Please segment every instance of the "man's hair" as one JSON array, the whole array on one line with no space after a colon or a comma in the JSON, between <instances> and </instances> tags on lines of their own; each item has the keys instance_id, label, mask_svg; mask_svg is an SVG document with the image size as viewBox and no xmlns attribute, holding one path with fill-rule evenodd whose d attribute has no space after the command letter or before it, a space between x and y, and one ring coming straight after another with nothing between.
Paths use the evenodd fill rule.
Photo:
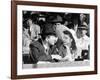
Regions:
<instances>
[{"instance_id":1,"label":"man's hair","mask_svg":"<svg viewBox=\"0 0 100 80\"><path fill-rule=\"evenodd\" d=\"M46 37L55 36L56 38L56 34L52 33L47 33L49 34L42 34L41 37L43 41L44 39L45 41Z\"/></svg>"},{"instance_id":2,"label":"man's hair","mask_svg":"<svg viewBox=\"0 0 100 80\"><path fill-rule=\"evenodd\" d=\"M49 23L45 24L45 25L41 33L41 36L44 41L45 39L45 38L52 35L52 36L56 36L56 34L53 24Z\"/></svg>"}]
</instances>

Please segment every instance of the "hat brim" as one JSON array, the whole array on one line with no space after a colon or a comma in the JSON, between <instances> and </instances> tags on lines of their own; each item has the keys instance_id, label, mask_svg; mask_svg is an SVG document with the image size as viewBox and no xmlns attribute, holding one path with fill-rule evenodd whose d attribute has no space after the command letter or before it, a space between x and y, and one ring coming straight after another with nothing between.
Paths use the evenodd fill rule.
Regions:
<instances>
[{"instance_id":1,"label":"hat brim","mask_svg":"<svg viewBox=\"0 0 100 80\"><path fill-rule=\"evenodd\" d=\"M41 33L38 35L52 35L56 36L56 33Z\"/></svg>"},{"instance_id":2,"label":"hat brim","mask_svg":"<svg viewBox=\"0 0 100 80\"><path fill-rule=\"evenodd\" d=\"M84 30L88 30L88 28L84 27L79 27L78 29Z\"/></svg>"}]
</instances>

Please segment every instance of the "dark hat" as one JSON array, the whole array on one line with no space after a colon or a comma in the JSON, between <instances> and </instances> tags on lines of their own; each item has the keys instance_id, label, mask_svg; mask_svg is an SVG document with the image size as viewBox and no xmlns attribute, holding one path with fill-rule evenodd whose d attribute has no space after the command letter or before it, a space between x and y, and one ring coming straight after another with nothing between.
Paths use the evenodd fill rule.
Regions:
<instances>
[{"instance_id":1,"label":"dark hat","mask_svg":"<svg viewBox=\"0 0 100 80\"><path fill-rule=\"evenodd\" d=\"M59 15L49 15L48 19L47 17L47 22L53 23L62 22L63 21L61 16Z\"/></svg>"},{"instance_id":2,"label":"dark hat","mask_svg":"<svg viewBox=\"0 0 100 80\"><path fill-rule=\"evenodd\" d=\"M49 23L47 23L46 25L45 23L45 27L42 32L41 35L56 35L56 34L53 24Z\"/></svg>"},{"instance_id":3,"label":"dark hat","mask_svg":"<svg viewBox=\"0 0 100 80\"><path fill-rule=\"evenodd\" d=\"M82 25L78 27L78 29L83 30L88 30L88 26L84 25Z\"/></svg>"},{"instance_id":4,"label":"dark hat","mask_svg":"<svg viewBox=\"0 0 100 80\"><path fill-rule=\"evenodd\" d=\"M52 20L52 22L57 23L58 22L62 22L63 21L61 16L59 15L58 14L54 20Z\"/></svg>"}]
</instances>

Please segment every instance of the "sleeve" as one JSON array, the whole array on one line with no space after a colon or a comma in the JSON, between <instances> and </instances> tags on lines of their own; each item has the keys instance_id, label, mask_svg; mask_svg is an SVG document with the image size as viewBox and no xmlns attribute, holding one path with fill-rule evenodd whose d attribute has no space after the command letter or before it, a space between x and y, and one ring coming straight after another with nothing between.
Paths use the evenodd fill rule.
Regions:
<instances>
[{"instance_id":1,"label":"sleeve","mask_svg":"<svg viewBox=\"0 0 100 80\"><path fill-rule=\"evenodd\" d=\"M52 57L50 56L43 55L39 57L39 61L52 61Z\"/></svg>"},{"instance_id":2,"label":"sleeve","mask_svg":"<svg viewBox=\"0 0 100 80\"><path fill-rule=\"evenodd\" d=\"M29 51L30 57L33 63L37 63L38 61L38 55L36 55L36 52L38 52L36 49L30 48L30 53ZM31 47L33 47L32 45Z\"/></svg>"},{"instance_id":3,"label":"sleeve","mask_svg":"<svg viewBox=\"0 0 100 80\"><path fill-rule=\"evenodd\" d=\"M47 55L43 52L39 50L40 49L34 46L31 46L30 53L30 55L32 59L32 61L38 61L36 62L41 61L52 61L52 57L49 55Z\"/></svg>"}]
</instances>

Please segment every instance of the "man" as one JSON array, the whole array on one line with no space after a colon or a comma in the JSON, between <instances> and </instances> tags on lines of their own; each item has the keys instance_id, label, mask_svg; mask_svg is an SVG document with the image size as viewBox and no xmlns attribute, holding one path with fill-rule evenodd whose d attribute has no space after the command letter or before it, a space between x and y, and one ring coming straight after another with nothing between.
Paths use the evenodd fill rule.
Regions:
<instances>
[{"instance_id":1,"label":"man","mask_svg":"<svg viewBox=\"0 0 100 80\"><path fill-rule=\"evenodd\" d=\"M67 30L70 31L70 29L66 26L60 23L64 22L63 21L62 17L59 15L57 15L56 18L55 18L52 20L53 26L55 29L56 33L58 37L58 38L62 40L64 35L63 31Z\"/></svg>"},{"instance_id":2,"label":"man","mask_svg":"<svg viewBox=\"0 0 100 80\"><path fill-rule=\"evenodd\" d=\"M35 41L39 39L40 35L39 37L40 31L40 27L37 23L37 18L36 14L32 14L29 18L27 22L28 23L30 30L29 28L30 32L30 38L31 40L35 40Z\"/></svg>"},{"instance_id":3,"label":"man","mask_svg":"<svg viewBox=\"0 0 100 80\"><path fill-rule=\"evenodd\" d=\"M30 57L34 64L35 63L36 63L40 61L51 62L55 62L54 58L53 60L51 54L55 52L55 51L54 47L55 49L54 45L57 41L57 39L58 39L54 30L53 31L53 27L49 26L46 26L45 30L41 33L41 39L40 39L37 41L32 41L32 43L30 45Z\"/></svg>"},{"instance_id":4,"label":"man","mask_svg":"<svg viewBox=\"0 0 100 80\"><path fill-rule=\"evenodd\" d=\"M82 35L77 41L76 43L78 48L78 53L77 51L78 54L76 55L83 59L89 59L89 49L90 43L90 39L87 35L87 33L88 27L86 25L82 25L78 28L81 32L81 36Z\"/></svg>"}]
</instances>

